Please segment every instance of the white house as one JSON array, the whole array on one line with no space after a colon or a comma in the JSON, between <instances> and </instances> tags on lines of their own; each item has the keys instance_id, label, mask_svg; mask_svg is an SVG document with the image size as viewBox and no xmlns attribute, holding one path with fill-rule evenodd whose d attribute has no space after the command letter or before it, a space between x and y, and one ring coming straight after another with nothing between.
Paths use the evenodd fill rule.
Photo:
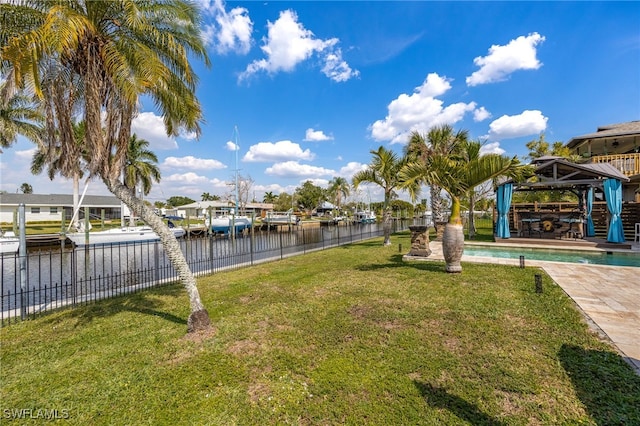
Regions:
<instances>
[{"instance_id":1,"label":"white house","mask_svg":"<svg viewBox=\"0 0 640 426\"><path fill-rule=\"evenodd\" d=\"M1 193L0 198L0 223L12 223L17 215L19 204L25 204L25 222L60 221L63 217L66 222L71 220L73 213L73 196L64 194L21 194ZM84 214L84 207L88 207L92 218L99 219L104 215L105 219L111 220L120 219L122 213L126 218L129 214L129 210L125 205L122 210L120 200L113 196L107 196L85 195L81 205Z\"/></svg>"}]
</instances>

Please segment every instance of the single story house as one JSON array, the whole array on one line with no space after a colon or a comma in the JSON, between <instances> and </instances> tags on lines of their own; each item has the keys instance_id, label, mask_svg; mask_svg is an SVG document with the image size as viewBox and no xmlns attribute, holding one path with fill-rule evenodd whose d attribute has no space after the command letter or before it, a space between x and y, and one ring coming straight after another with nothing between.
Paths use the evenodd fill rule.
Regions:
<instances>
[{"instance_id":1,"label":"single story house","mask_svg":"<svg viewBox=\"0 0 640 426\"><path fill-rule=\"evenodd\" d=\"M20 204L25 204L25 222L54 221L59 221L64 217L65 222L70 221L73 215L73 195L59 194L41 194L1 193L0 198L0 223L13 223ZM125 206L121 206L121 202L115 196L85 195L82 204L82 211L79 217L83 217L84 207L88 207L91 218L100 219L103 213L106 220L119 220L123 214L127 218L130 210Z\"/></svg>"}]
</instances>

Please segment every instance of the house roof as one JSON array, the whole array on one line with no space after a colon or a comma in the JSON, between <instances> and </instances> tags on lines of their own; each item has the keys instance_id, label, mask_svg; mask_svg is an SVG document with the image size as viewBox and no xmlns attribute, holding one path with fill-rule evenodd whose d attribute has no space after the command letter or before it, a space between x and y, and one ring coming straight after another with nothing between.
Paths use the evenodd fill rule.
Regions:
<instances>
[{"instance_id":1,"label":"house roof","mask_svg":"<svg viewBox=\"0 0 640 426\"><path fill-rule=\"evenodd\" d=\"M535 171L535 175L544 178L560 181L569 180L573 181L577 180L610 178L617 179L623 182L628 182L629 178L623 174L618 169L607 163L588 163L582 164L574 163L558 157L543 163L539 164Z\"/></svg>"},{"instance_id":2,"label":"house roof","mask_svg":"<svg viewBox=\"0 0 640 426\"><path fill-rule=\"evenodd\" d=\"M616 138L627 138L640 137L640 120L634 121L619 123L598 127L596 132L574 137L568 142L566 146L571 149L576 147L586 141L591 140L604 140Z\"/></svg>"},{"instance_id":3,"label":"house roof","mask_svg":"<svg viewBox=\"0 0 640 426\"><path fill-rule=\"evenodd\" d=\"M0 204L5 205L17 206L22 203L26 205L37 206L73 206L73 195L61 194L20 194L4 193L0 195ZM114 196L85 195L82 201L82 206L93 207L107 207L120 208L121 202Z\"/></svg>"}]
</instances>

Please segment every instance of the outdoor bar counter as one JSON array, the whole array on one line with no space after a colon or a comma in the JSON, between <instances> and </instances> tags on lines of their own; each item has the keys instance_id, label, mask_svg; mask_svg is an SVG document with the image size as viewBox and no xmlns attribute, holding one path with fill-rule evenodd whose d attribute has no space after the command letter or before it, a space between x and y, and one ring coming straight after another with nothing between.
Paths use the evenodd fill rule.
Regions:
<instances>
[{"instance_id":1,"label":"outdoor bar counter","mask_svg":"<svg viewBox=\"0 0 640 426\"><path fill-rule=\"evenodd\" d=\"M520 210L516 210L515 215L514 222L519 224L518 235L522 237L557 238L563 238L582 239L584 236L583 228L584 216L581 212L573 210L569 211L537 210L539 211Z\"/></svg>"}]
</instances>

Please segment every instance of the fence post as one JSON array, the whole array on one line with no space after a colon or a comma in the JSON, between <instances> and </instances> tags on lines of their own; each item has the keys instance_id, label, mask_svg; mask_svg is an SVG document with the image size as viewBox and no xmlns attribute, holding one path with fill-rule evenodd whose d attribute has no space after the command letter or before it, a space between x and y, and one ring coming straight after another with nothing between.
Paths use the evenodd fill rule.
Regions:
<instances>
[{"instance_id":1,"label":"fence post","mask_svg":"<svg viewBox=\"0 0 640 426\"><path fill-rule=\"evenodd\" d=\"M283 259L283 245L282 236L282 232L278 232L279 236L280 250L281 259Z\"/></svg>"},{"instance_id":2,"label":"fence post","mask_svg":"<svg viewBox=\"0 0 640 426\"><path fill-rule=\"evenodd\" d=\"M21 293L21 319L24 320L27 315L28 296L27 289L27 261L26 238L26 214L25 212L26 208L24 203L20 203L19 206L19 254L20 285Z\"/></svg>"}]
</instances>

